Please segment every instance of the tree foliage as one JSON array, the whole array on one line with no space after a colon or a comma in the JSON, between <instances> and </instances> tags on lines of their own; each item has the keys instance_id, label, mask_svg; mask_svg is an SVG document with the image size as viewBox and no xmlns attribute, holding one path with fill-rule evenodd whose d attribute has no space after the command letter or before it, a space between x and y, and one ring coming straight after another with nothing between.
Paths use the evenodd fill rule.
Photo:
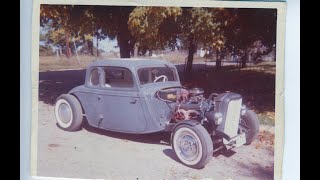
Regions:
<instances>
[{"instance_id":1,"label":"tree foliage","mask_svg":"<svg viewBox=\"0 0 320 180\"><path fill-rule=\"evenodd\" d=\"M276 42L276 22L277 14L276 9L247 9L244 8L240 9L229 9L228 11L233 15L234 21L226 28L225 32L227 39L227 43L226 45L229 50L233 50L238 55L241 57L242 67L245 67L249 55L253 56L255 60L261 56L261 55L269 53L272 49Z\"/></svg>"},{"instance_id":2,"label":"tree foliage","mask_svg":"<svg viewBox=\"0 0 320 180\"><path fill-rule=\"evenodd\" d=\"M199 46L207 49L212 48L216 49L220 51L224 46L225 42L225 38L223 30L226 25L228 20L225 19L226 16L222 16L227 12L222 8L186 8L180 22L181 32L180 39L182 40L183 44L187 45L188 49L188 56L186 66L186 71L189 75L192 69L193 60L193 56Z\"/></svg>"},{"instance_id":3,"label":"tree foliage","mask_svg":"<svg viewBox=\"0 0 320 180\"><path fill-rule=\"evenodd\" d=\"M193 56L199 46L208 48L213 47L219 49L223 47L225 39L222 32L223 26L227 24L227 20L221 18L222 13L226 13L224 9L202 8L197 7L193 8L167 7L138 7L130 14L129 23L129 28L133 36L134 36L141 47L147 47L151 49L156 49L168 47L172 49L179 48L188 50L188 56L186 69L188 73L192 70ZM179 46L177 41L179 41Z\"/></svg>"},{"instance_id":4,"label":"tree foliage","mask_svg":"<svg viewBox=\"0 0 320 180\"><path fill-rule=\"evenodd\" d=\"M232 52L240 57L244 68L249 55L255 59L271 51L276 41L276 10L270 9L250 9L194 7L134 7L112 6L58 5L41 5L40 22L41 26L50 25L47 35L40 38L46 39L52 44L57 45L66 49L65 53L70 55L71 40L74 40L81 45L85 44L89 50L91 55L93 55L93 38L97 38L96 45L97 55L99 55L99 40L108 38L117 40L120 51L121 58L129 58L132 54L134 47L138 48L140 53L170 48L171 50L180 49L189 51L186 60L186 70L188 73L192 70L193 58L195 52L201 48L212 50L216 53L216 66L220 68L223 52Z\"/></svg>"},{"instance_id":5,"label":"tree foliage","mask_svg":"<svg viewBox=\"0 0 320 180\"><path fill-rule=\"evenodd\" d=\"M174 23L179 15L180 16L182 12L182 9L178 7L136 7L130 14L128 23L130 32L135 38L137 44L142 47L146 47L151 50L154 49L162 49L167 46L169 46L170 42L175 43L171 40L176 36L176 32L177 26L170 24L173 20ZM162 28L165 26L167 28Z\"/></svg>"}]
</instances>

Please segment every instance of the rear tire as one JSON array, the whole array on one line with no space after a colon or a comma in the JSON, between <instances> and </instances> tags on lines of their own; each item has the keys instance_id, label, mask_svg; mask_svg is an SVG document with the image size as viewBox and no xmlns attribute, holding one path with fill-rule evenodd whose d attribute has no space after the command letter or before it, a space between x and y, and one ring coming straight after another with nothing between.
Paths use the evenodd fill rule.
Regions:
<instances>
[{"instance_id":1,"label":"rear tire","mask_svg":"<svg viewBox=\"0 0 320 180\"><path fill-rule=\"evenodd\" d=\"M192 126L185 124L181 124L175 129L172 135L172 147L179 160L185 165L192 168L200 169L204 167L208 163L212 157L213 153L213 144L209 134L205 128L200 124Z\"/></svg>"},{"instance_id":2,"label":"rear tire","mask_svg":"<svg viewBox=\"0 0 320 180\"><path fill-rule=\"evenodd\" d=\"M246 141L245 145L249 145L257 138L259 131L259 123L257 115L252 111L251 110L247 110L245 114L240 116L240 126L242 125L246 126L245 131L246 137Z\"/></svg>"},{"instance_id":3,"label":"rear tire","mask_svg":"<svg viewBox=\"0 0 320 180\"><path fill-rule=\"evenodd\" d=\"M57 98L54 109L55 113L56 120L60 128L61 128L68 131L74 131L79 130L81 126L83 121L83 117L81 105L77 98L75 96L68 94L63 94Z\"/></svg>"}]
</instances>

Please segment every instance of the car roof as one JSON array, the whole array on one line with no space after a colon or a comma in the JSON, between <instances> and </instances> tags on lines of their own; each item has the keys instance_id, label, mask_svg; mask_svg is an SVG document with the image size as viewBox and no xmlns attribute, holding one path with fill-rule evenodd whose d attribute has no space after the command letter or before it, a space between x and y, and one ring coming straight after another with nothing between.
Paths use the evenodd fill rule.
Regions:
<instances>
[{"instance_id":1,"label":"car roof","mask_svg":"<svg viewBox=\"0 0 320 180\"><path fill-rule=\"evenodd\" d=\"M89 64L88 68L89 67L98 66L115 66L128 68L130 69L143 66L162 65L166 64L172 67L174 67L174 65L170 62L165 60L157 59L147 59L129 58L114 58L110 59L98 59Z\"/></svg>"}]
</instances>

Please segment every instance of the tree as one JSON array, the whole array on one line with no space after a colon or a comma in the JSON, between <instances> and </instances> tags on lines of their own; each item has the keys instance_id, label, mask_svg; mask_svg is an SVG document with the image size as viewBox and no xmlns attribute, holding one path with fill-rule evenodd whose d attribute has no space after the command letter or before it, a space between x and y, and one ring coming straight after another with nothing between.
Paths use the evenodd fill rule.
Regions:
<instances>
[{"instance_id":1,"label":"tree","mask_svg":"<svg viewBox=\"0 0 320 180\"><path fill-rule=\"evenodd\" d=\"M72 26L69 22L71 18L71 14L70 13L73 7L74 6L60 5L53 6L51 5L41 5L40 8L40 25L44 26L45 24L50 23L55 31L63 32L64 34L65 43L66 49L66 55L69 59L71 56L71 50L69 46L70 46L70 31Z\"/></svg>"},{"instance_id":2,"label":"tree","mask_svg":"<svg viewBox=\"0 0 320 180\"><path fill-rule=\"evenodd\" d=\"M177 7L136 7L130 14L128 23L129 29L132 35L135 39L135 44L136 42L138 48L145 53L147 49L153 51L151 50L156 50L163 49L166 47L170 46L174 48L176 42L177 34L178 27L176 21L177 17L181 15L181 8Z\"/></svg>"},{"instance_id":3,"label":"tree","mask_svg":"<svg viewBox=\"0 0 320 180\"><path fill-rule=\"evenodd\" d=\"M125 7L115 6L49 5L41 5L40 21L42 26L49 24L53 27L49 32L51 41L56 44L65 48L67 57L71 57L70 42L74 37L78 43L86 43L91 55L93 55L93 38L97 38L97 55L99 55L99 40L106 38L117 39L121 58L129 58L135 48L138 53L142 54L156 50L168 48L172 50L179 49L184 49L188 51L188 56L186 62L186 71L189 75L192 69L193 59L194 54L198 48L214 49L216 53L216 65L218 69L221 66L222 52L234 50L236 54L241 56L242 62L242 66L245 67L248 55L252 55L253 59L257 59L264 54L270 52L271 48L275 43L276 23L276 10L270 9L234 9L212 8L203 8L195 7L191 8L171 7Z\"/></svg>"},{"instance_id":4,"label":"tree","mask_svg":"<svg viewBox=\"0 0 320 180\"><path fill-rule=\"evenodd\" d=\"M120 50L120 54L122 58L126 57L126 58L130 57L130 52L133 48L134 42L130 33L128 29L128 21L129 15L135 7L106 6L83 6L79 5L75 6L67 5L41 5L41 13L40 15L41 25L50 22L52 23L52 27L56 30L63 31L65 36L65 41L66 49L70 49L70 35L77 38L85 40L93 55L92 48L92 41L93 37L96 37L98 41L107 37L111 39L117 38L118 43ZM66 56L70 55L68 52Z\"/></svg>"},{"instance_id":5,"label":"tree","mask_svg":"<svg viewBox=\"0 0 320 180\"><path fill-rule=\"evenodd\" d=\"M134 44L134 40L129 32L128 27L129 14L133 11L134 7L109 6L86 6L84 12L81 17L82 17L82 21L80 21L79 27L81 27L79 32L83 34L90 34L90 32L99 40L106 38L114 39L117 38L119 49L120 47L120 58L130 58L130 53L133 48Z\"/></svg>"},{"instance_id":6,"label":"tree","mask_svg":"<svg viewBox=\"0 0 320 180\"><path fill-rule=\"evenodd\" d=\"M178 46L177 40L181 43L180 48L188 50L188 54L186 66L186 73L190 74L192 67L194 54L199 46L206 47L215 47L219 49L224 44L224 37L220 32L222 29L223 24L218 17L224 11L223 9L203 8L191 8L169 7L138 7L130 14L129 23L129 28L141 46L150 48L151 49L157 49L167 47L174 49Z\"/></svg>"},{"instance_id":7,"label":"tree","mask_svg":"<svg viewBox=\"0 0 320 180\"><path fill-rule=\"evenodd\" d=\"M222 27L224 24L219 16L224 12L224 9L218 8L200 8L194 7L196 8L184 8L183 13L179 21L181 29L181 33L179 34L179 38L181 39L183 44L187 45L188 51L188 55L186 67L186 73L189 75L192 69L193 59L194 54L199 46L204 48L213 47L219 50L221 49L224 43L224 37L222 31Z\"/></svg>"},{"instance_id":8,"label":"tree","mask_svg":"<svg viewBox=\"0 0 320 180\"><path fill-rule=\"evenodd\" d=\"M248 9L242 8L240 9L228 9L229 13L233 14L235 19L225 30L227 39L226 42L226 46L230 49L234 49L237 55L241 56L241 67L246 67L247 61L249 55L253 55L255 61L260 56L268 53L272 50L272 46L275 45L276 39L276 9Z\"/></svg>"}]
</instances>

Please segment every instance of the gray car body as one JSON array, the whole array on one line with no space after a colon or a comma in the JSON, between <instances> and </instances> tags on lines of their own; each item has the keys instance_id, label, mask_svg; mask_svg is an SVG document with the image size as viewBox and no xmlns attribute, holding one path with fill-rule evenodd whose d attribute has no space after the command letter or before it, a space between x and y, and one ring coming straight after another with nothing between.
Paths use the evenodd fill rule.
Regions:
<instances>
[{"instance_id":1,"label":"gray car body","mask_svg":"<svg viewBox=\"0 0 320 180\"><path fill-rule=\"evenodd\" d=\"M81 104L84 113L88 122L91 126L103 129L120 132L140 134L164 131L166 127L166 123L170 121L171 114L171 109L165 102L161 101L155 97L155 93L159 90L164 88L181 86L181 85L176 67L171 63L163 60L133 59L110 59L106 60L99 60L95 61L89 65L86 71L85 84L74 88L68 92L77 97ZM90 73L94 67L121 67L130 70L132 74L134 85L132 88L107 88L102 86L103 75L100 75L100 87L93 87L89 85ZM164 67L166 66L173 69L176 77L176 81L158 82L141 85L138 77L137 70L144 67Z\"/></svg>"}]
</instances>

